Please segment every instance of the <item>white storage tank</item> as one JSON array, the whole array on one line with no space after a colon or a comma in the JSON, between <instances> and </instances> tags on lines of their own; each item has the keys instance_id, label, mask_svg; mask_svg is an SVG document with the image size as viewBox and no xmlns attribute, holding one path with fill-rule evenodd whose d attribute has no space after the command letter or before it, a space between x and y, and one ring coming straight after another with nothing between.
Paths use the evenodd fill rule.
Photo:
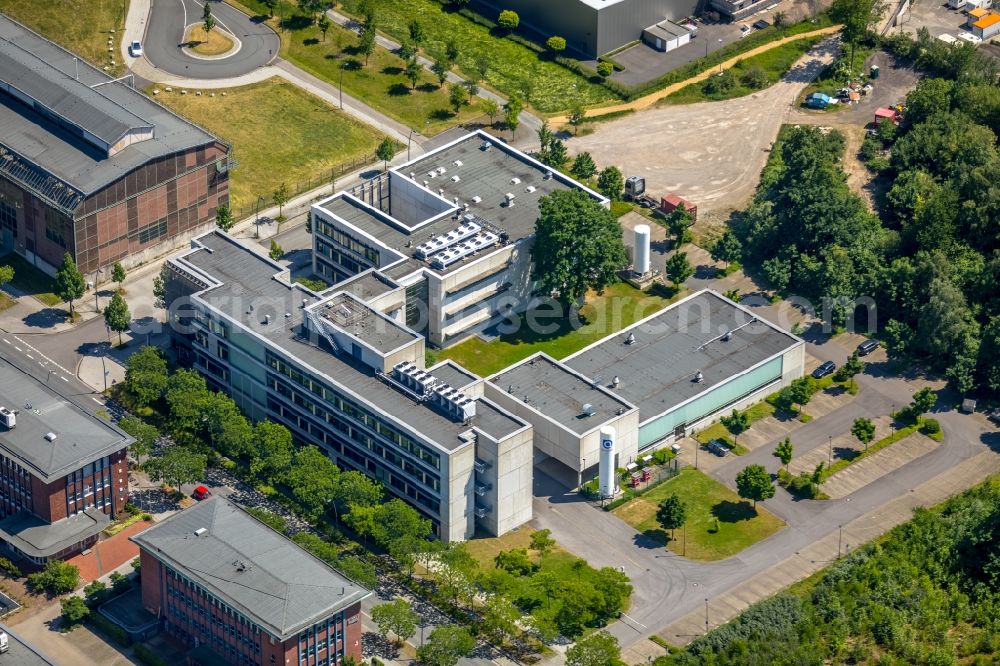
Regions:
<instances>
[{"instance_id":1,"label":"white storage tank","mask_svg":"<svg viewBox=\"0 0 1000 666\"><path fill-rule=\"evenodd\" d=\"M634 231L635 251L633 268L635 273L640 276L648 273L650 269L650 226L643 224L635 226Z\"/></svg>"},{"instance_id":2,"label":"white storage tank","mask_svg":"<svg viewBox=\"0 0 1000 666\"><path fill-rule=\"evenodd\" d=\"M617 490L616 481L615 458L616 448L614 427L606 426L600 429L599 485L600 494L602 498L613 497Z\"/></svg>"}]
</instances>

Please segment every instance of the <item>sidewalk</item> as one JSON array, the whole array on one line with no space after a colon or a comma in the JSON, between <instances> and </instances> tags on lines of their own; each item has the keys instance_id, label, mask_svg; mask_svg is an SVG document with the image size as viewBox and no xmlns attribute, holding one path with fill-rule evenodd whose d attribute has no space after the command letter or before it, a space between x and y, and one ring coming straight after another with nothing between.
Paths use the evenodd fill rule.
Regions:
<instances>
[{"instance_id":1,"label":"sidewalk","mask_svg":"<svg viewBox=\"0 0 1000 666\"><path fill-rule=\"evenodd\" d=\"M851 545L866 543L896 526L911 519L913 508L935 505L1000 471L1000 455L992 451L984 451L919 486L908 493L844 525L842 530L834 531L802 550L756 575L737 588L709 600L708 609L708 627L716 627L732 619L751 605L766 598L811 575L850 551ZM671 644L685 645L706 630L706 613L704 608L699 608L655 632ZM627 650L623 656L627 663L638 664L663 655L663 648L650 641L644 641Z\"/></svg>"}]
</instances>

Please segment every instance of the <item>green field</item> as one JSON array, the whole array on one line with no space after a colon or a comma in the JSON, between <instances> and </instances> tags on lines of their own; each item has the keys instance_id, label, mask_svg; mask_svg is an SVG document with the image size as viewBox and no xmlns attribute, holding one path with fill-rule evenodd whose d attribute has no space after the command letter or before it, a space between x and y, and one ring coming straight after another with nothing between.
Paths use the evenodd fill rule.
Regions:
<instances>
[{"instance_id":1,"label":"green field","mask_svg":"<svg viewBox=\"0 0 1000 666\"><path fill-rule=\"evenodd\" d=\"M260 83L226 90L226 97L201 95L160 92L155 99L233 144L233 155L240 164L230 173L231 207L253 206L259 194L267 198L283 181L292 187L320 172L357 162L375 162L374 151L382 137L376 131L293 85L278 77Z\"/></svg>"},{"instance_id":2,"label":"green field","mask_svg":"<svg viewBox=\"0 0 1000 666\"><path fill-rule=\"evenodd\" d=\"M31 264L18 254L12 252L0 257L0 265L13 266L15 273L11 284L19 290L29 295L33 296L46 305L50 306L56 306L62 303L61 299L53 293L55 284L51 277Z\"/></svg>"},{"instance_id":3,"label":"green field","mask_svg":"<svg viewBox=\"0 0 1000 666\"><path fill-rule=\"evenodd\" d=\"M6 14L81 56L90 62L103 67L109 63L107 40L113 28L120 35L129 0L26 0L0 0L0 12ZM120 53L120 45L116 37L111 45L117 63L113 73L120 73L123 69Z\"/></svg>"},{"instance_id":4,"label":"green field","mask_svg":"<svg viewBox=\"0 0 1000 666\"><path fill-rule=\"evenodd\" d=\"M594 83L556 63L539 57L538 53L508 38L499 37L487 27L474 22L460 13L453 11L453 6L433 0L395 0L390 3L381 3L377 15L380 29L399 41L408 37L408 23L414 19L420 21L427 33L426 50L433 54L442 52L448 40L454 39L460 50L458 65L465 75L476 77L475 58L482 56L490 62L486 79L489 84L506 95L521 94L541 113L551 113L569 109L575 101L590 105L613 99L612 94L606 88ZM347 12L357 15L361 0L345 0L344 8Z\"/></svg>"},{"instance_id":5,"label":"green field","mask_svg":"<svg viewBox=\"0 0 1000 666\"><path fill-rule=\"evenodd\" d=\"M812 37L790 42L755 56L740 61L730 69L739 81L746 72L758 67L767 75L768 87L776 82L810 49L825 37ZM709 93L704 91L705 82L698 82L687 86L661 100L658 104L684 104L708 101L717 101L749 95L758 90L741 84L725 92Z\"/></svg>"},{"instance_id":6,"label":"green field","mask_svg":"<svg viewBox=\"0 0 1000 666\"><path fill-rule=\"evenodd\" d=\"M580 310L580 327L576 328L559 313L546 311L546 317L538 317L538 322L553 329L545 334L529 331L522 316L520 331L496 339L490 342L474 337L441 351L436 357L439 361L448 357L481 376L488 376L538 351L543 351L557 359L564 357L663 308L673 300L650 294L636 289L626 283L618 283L608 286L602 295L591 294L586 303Z\"/></svg>"},{"instance_id":7,"label":"green field","mask_svg":"<svg viewBox=\"0 0 1000 666\"><path fill-rule=\"evenodd\" d=\"M774 534L784 527L784 523L759 505L754 509L749 501L742 500L737 494L705 474L690 468L681 469L680 475L661 484L649 492L613 510L614 514L648 537L666 545L673 552L694 560L716 560L730 557L753 544ZM668 535L658 524L655 517L658 504L672 493L680 497L687 507L687 520L684 528L676 530L674 540L668 542Z\"/></svg>"},{"instance_id":8,"label":"green field","mask_svg":"<svg viewBox=\"0 0 1000 666\"><path fill-rule=\"evenodd\" d=\"M337 25L332 25L324 42L320 31L314 26L285 33L283 50L285 57L306 71L339 87L342 77L344 93L357 97L383 113L426 135L436 134L450 127L482 115L479 109L479 98L474 98L472 104L467 104L456 114L449 101L450 83L440 88L437 78L423 67L415 89L404 74L405 61L382 48L377 47L365 66L364 56L355 52L359 38L356 34Z\"/></svg>"}]
</instances>

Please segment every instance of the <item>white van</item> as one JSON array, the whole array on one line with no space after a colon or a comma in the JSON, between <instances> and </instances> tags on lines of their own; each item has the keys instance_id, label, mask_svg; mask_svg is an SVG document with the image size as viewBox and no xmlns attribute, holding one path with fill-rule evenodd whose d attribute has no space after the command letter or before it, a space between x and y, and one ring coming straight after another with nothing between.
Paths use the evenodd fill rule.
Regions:
<instances>
[{"instance_id":1,"label":"white van","mask_svg":"<svg viewBox=\"0 0 1000 666\"><path fill-rule=\"evenodd\" d=\"M9 642L8 635L4 632L0 631L0 653L7 653L9 646Z\"/></svg>"}]
</instances>

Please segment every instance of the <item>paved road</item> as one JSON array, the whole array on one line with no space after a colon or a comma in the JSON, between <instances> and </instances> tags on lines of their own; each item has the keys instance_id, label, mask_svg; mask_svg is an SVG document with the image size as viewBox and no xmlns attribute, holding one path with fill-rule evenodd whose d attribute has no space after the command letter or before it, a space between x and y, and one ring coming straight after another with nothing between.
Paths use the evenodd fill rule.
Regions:
<instances>
[{"instance_id":1,"label":"paved road","mask_svg":"<svg viewBox=\"0 0 1000 666\"><path fill-rule=\"evenodd\" d=\"M239 43L238 48L231 55L211 59L199 58L181 48L186 28L201 21L204 3L199 0L152 0L143 45L145 58L159 70L178 76L195 79L222 79L241 76L268 64L276 57L280 46L279 37L272 29L261 22L256 22L239 10L218 0L210 0L212 11L219 28L235 36Z\"/></svg>"}]
</instances>

